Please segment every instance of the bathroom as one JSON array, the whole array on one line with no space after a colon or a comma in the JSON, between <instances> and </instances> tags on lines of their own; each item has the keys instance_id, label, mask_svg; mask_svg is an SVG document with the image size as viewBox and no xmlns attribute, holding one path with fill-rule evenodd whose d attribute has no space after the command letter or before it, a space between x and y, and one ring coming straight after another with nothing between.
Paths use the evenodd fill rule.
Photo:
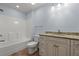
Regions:
<instances>
[{"instance_id":1,"label":"bathroom","mask_svg":"<svg viewBox=\"0 0 79 59\"><path fill-rule=\"evenodd\" d=\"M78 28L79 24L79 3L0 3L0 56L79 56L79 48L77 48L79 45L79 40L78 42L79 36L78 38L79 32L79 26ZM60 52L63 51L62 53Z\"/></svg>"}]
</instances>

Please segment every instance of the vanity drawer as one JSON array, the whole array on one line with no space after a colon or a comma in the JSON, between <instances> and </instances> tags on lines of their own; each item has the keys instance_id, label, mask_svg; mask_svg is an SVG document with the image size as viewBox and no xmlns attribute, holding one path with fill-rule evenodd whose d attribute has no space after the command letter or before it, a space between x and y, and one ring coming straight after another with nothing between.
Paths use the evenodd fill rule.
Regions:
<instances>
[{"instance_id":1,"label":"vanity drawer","mask_svg":"<svg viewBox=\"0 0 79 59\"><path fill-rule=\"evenodd\" d=\"M58 43L64 45L69 45L70 44L70 40L69 39L61 38L56 38L56 43Z\"/></svg>"},{"instance_id":2,"label":"vanity drawer","mask_svg":"<svg viewBox=\"0 0 79 59\"><path fill-rule=\"evenodd\" d=\"M66 45L64 44L69 45L70 41L69 39L63 38L52 37L46 36L40 36L39 42L42 44L44 44L46 41L48 44L49 40L52 41L53 45L55 43L63 44Z\"/></svg>"},{"instance_id":3,"label":"vanity drawer","mask_svg":"<svg viewBox=\"0 0 79 59\"><path fill-rule=\"evenodd\" d=\"M48 40L53 41L53 43L56 43L64 45L69 45L70 44L70 40L68 39L63 38L51 37L47 37Z\"/></svg>"}]
</instances>

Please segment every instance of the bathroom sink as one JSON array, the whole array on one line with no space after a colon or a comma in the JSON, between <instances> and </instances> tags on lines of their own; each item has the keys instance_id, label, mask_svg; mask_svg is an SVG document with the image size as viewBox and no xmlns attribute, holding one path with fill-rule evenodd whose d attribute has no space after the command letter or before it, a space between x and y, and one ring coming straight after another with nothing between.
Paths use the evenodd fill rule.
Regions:
<instances>
[{"instance_id":1,"label":"bathroom sink","mask_svg":"<svg viewBox=\"0 0 79 59\"><path fill-rule=\"evenodd\" d=\"M38 43L38 42L33 41L31 42L30 42L26 45L29 47L36 47Z\"/></svg>"}]
</instances>

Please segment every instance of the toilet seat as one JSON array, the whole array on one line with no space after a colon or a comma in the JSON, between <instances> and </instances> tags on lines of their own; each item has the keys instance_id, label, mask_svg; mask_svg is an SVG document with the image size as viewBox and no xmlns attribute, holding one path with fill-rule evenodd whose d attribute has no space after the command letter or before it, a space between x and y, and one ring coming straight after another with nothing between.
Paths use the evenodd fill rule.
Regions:
<instances>
[{"instance_id":1,"label":"toilet seat","mask_svg":"<svg viewBox=\"0 0 79 59\"><path fill-rule=\"evenodd\" d=\"M39 43L38 42L32 41L28 43L27 46L30 47L37 47L35 46Z\"/></svg>"}]
</instances>

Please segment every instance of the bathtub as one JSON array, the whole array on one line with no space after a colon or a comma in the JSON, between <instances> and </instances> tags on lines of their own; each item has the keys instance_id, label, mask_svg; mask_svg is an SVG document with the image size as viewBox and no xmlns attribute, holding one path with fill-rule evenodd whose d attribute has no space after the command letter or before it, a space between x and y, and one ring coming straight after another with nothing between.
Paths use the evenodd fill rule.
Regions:
<instances>
[{"instance_id":1,"label":"bathtub","mask_svg":"<svg viewBox=\"0 0 79 59\"><path fill-rule=\"evenodd\" d=\"M7 56L16 52L22 49L27 48L27 44L30 40L31 42L31 39L27 38L21 41L10 41L4 42L0 42L0 56Z\"/></svg>"}]
</instances>

